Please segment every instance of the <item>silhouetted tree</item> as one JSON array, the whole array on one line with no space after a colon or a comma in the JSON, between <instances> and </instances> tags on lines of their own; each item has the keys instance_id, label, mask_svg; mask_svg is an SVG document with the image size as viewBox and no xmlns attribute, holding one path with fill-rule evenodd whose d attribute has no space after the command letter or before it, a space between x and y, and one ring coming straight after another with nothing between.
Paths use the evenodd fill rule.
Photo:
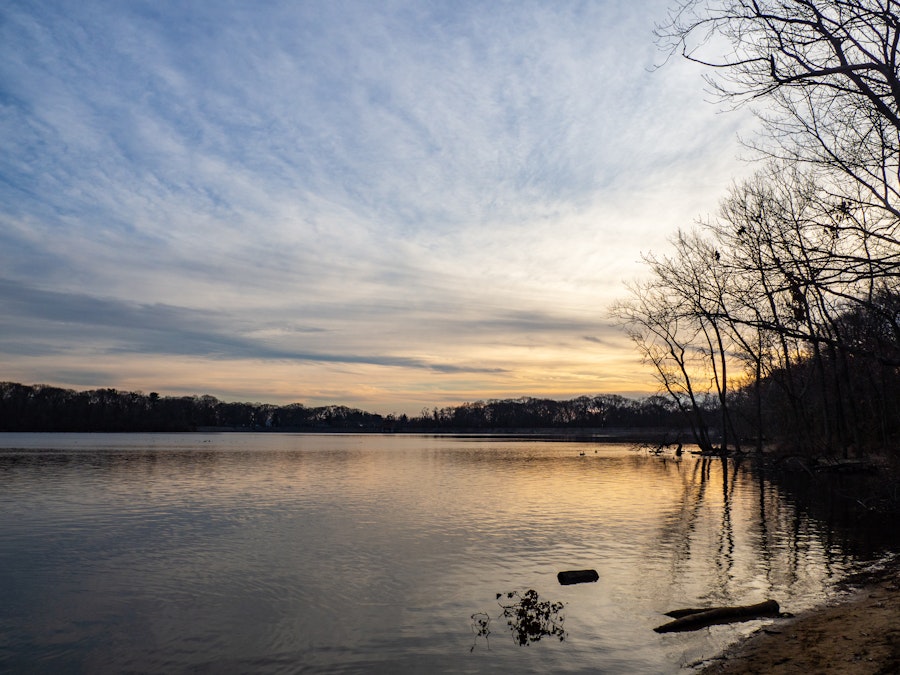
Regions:
<instances>
[{"instance_id":1,"label":"silhouetted tree","mask_svg":"<svg viewBox=\"0 0 900 675\"><path fill-rule=\"evenodd\" d=\"M677 0L667 21L656 29L661 47L707 67L709 85L726 101L755 104L764 129L755 146L772 156L811 165L830 175L845 174L853 185L864 187L863 203L874 201L898 216L898 186L900 118L900 75L898 57L900 14L895 3L871 0Z\"/></svg>"}]
</instances>

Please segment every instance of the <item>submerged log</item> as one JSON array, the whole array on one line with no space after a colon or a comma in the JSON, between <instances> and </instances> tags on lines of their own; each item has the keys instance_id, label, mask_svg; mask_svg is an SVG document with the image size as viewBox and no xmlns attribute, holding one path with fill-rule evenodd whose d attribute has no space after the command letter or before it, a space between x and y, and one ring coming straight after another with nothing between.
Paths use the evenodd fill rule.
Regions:
<instances>
[{"instance_id":1,"label":"submerged log","mask_svg":"<svg viewBox=\"0 0 900 675\"><path fill-rule=\"evenodd\" d=\"M778 615L780 610L778 603L772 599L754 605L707 608L690 608L674 610L665 614L675 619L675 620L655 628L654 631L660 633L686 631L695 630L712 625Z\"/></svg>"},{"instance_id":2,"label":"submerged log","mask_svg":"<svg viewBox=\"0 0 900 675\"><path fill-rule=\"evenodd\" d=\"M596 570L590 569L586 570L582 570L562 571L557 574L558 580L561 585L569 585L573 584L594 582L598 581L599 576Z\"/></svg>"}]
</instances>

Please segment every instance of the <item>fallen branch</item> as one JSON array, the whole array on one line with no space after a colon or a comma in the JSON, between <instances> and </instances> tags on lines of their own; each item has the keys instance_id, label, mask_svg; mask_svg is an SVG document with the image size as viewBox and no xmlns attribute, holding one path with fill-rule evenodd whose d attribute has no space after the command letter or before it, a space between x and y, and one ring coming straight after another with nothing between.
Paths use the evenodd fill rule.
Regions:
<instances>
[{"instance_id":1,"label":"fallen branch","mask_svg":"<svg viewBox=\"0 0 900 675\"><path fill-rule=\"evenodd\" d=\"M653 630L660 633L696 630L707 626L770 616L777 616L780 611L778 603L773 600L769 600L754 605L710 608L689 608L670 611L665 614L676 619Z\"/></svg>"}]
</instances>

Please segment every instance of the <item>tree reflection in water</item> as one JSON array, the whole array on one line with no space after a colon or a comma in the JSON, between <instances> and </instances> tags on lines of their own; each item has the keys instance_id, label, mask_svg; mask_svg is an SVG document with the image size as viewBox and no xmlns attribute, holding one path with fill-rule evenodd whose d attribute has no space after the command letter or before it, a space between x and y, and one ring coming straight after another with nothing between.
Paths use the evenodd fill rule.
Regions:
<instances>
[{"instance_id":1,"label":"tree reflection in water","mask_svg":"<svg viewBox=\"0 0 900 675\"><path fill-rule=\"evenodd\" d=\"M885 522L851 508L860 501L848 490L850 476L835 476L825 472L784 470L776 460L737 454L731 456L635 457L641 471L659 472L675 479L680 487L673 499L664 503L657 532L646 554L665 563L679 582L679 592L713 605L741 604L775 596L782 598L821 597L833 579L840 577L858 556L865 561L879 558L891 541L892 524L875 531L872 524ZM871 483L860 482L860 490L872 489Z\"/></svg>"},{"instance_id":2,"label":"tree reflection in water","mask_svg":"<svg viewBox=\"0 0 900 675\"><path fill-rule=\"evenodd\" d=\"M536 590L530 589L522 593L515 591L497 594L496 599L503 612L496 618L505 618L511 631L514 642L520 646L526 646L545 637L556 637L561 641L565 641L566 633L563 627L564 617L561 613L565 603L542 600ZM489 643L491 616L484 612L479 612L471 615L475 640L470 651L474 649L479 638L484 638L489 649ZM505 599L510 604L504 604L501 599Z\"/></svg>"}]
</instances>

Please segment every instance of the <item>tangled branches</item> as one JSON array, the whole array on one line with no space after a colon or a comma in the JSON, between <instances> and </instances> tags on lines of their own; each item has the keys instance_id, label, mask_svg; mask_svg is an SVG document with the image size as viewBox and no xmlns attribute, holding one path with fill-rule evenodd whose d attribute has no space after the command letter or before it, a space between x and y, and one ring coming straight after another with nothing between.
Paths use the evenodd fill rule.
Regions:
<instances>
[{"instance_id":1,"label":"tangled branches","mask_svg":"<svg viewBox=\"0 0 900 675\"><path fill-rule=\"evenodd\" d=\"M566 633L563 627L564 617L561 613L565 603L542 600L536 590L530 589L522 593L515 591L505 593L497 593L496 598L502 611L498 618L506 619L507 625L510 629L515 643L521 646L526 646L545 637L556 637L561 641L565 641ZM471 615L473 632L476 636L470 651L475 649L478 638L483 637L490 648L489 640L491 619L490 615L484 612L479 612ZM505 605L501 599L505 599L509 603Z\"/></svg>"}]
</instances>

